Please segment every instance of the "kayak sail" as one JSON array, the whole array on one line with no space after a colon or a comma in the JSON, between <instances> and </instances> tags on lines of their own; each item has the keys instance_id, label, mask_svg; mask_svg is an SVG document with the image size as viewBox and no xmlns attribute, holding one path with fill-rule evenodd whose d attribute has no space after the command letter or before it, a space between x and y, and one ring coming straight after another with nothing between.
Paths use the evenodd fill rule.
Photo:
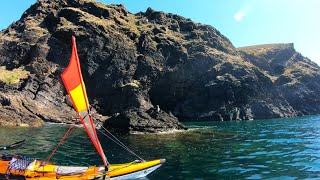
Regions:
<instances>
[{"instance_id":1,"label":"kayak sail","mask_svg":"<svg viewBox=\"0 0 320 180\"><path fill-rule=\"evenodd\" d=\"M89 136L91 140L101 157L103 162L106 167L108 166L108 162L100 143L96 132L94 123L90 113L89 105L84 82L82 76L79 59L78 57L75 37L72 36L72 51L70 61L68 66L62 74L61 77L63 81L65 87L72 101L74 107L78 114L79 114L80 120Z\"/></svg>"}]
</instances>

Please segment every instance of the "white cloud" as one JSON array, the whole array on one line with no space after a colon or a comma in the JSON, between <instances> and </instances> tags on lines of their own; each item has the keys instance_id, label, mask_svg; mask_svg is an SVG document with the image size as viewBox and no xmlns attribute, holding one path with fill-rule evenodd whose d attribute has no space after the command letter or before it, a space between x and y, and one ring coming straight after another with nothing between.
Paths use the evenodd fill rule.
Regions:
<instances>
[{"instance_id":1,"label":"white cloud","mask_svg":"<svg viewBox=\"0 0 320 180\"><path fill-rule=\"evenodd\" d=\"M236 12L233 16L234 20L238 22L242 21L244 17L248 15L252 8L253 5L251 0L251 3L249 3L245 5Z\"/></svg>"},{"instance_id":2,"label":"white cloud","mask_svg":"<svg viewBox=\"0 0 320 180\"><path fill-rule=\"evenodd\" d=\"M241 21L242 19L245 15L245 13L240 11L239 11L235 13L233 17L237 22Z\"/></svg>"}]
</instances>

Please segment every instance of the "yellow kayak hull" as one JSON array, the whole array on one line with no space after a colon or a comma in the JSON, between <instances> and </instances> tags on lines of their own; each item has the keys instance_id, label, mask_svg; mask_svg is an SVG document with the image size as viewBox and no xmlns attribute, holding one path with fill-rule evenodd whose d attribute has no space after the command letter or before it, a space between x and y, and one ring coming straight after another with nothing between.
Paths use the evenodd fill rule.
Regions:
<instances>
[{"instance_id":1,"label":"yellow kayak hull","mask_svg":"<svg viewBox=\"0 0 320 180\"><path fill-rule=\"evenodd\" d=\"M75 179L73 180L104 179L119 180L126 179L130 179L141 178L146 176L150 173L155 170L162 165L166 161L163 159L159 159L155 160L142 162L140 161L135 161L130 163L120 164L114 164L110 166L107 172L105 172L105 167L97 167L93 166L89 167L74 167L60 166L52 164L44 164L40 161L35 161L29 164L27 168L23 171L15 170L9 168L10 164L10 161L0 161L0 175L5 176L18 176L24 179L29 180L54 180L52 179L66 180Z\"/></svg>"}]
</instances>

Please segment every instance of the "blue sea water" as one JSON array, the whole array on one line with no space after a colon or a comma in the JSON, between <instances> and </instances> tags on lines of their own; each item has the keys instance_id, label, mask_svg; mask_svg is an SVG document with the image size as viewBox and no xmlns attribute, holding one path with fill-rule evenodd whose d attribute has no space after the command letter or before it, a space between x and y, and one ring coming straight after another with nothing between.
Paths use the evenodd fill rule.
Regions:
<instances>
[{"instance_id":1,"label":"blue sea water","mask_svg":"<svg viewBox=\"0 0 320 180\"><path fill-rule=\"evenodd\" d=\"M268 179L272 180L281 179L320 179L320 116L304 116L306 117L280 119L243 121L217 122L194 122L185 124L191 129L189 131L166 134L152 134L118 135L119 139L145 159L167 158L167 162L163 166L147 177L151 180L156 179L189 179L193 180L212 179ZM8 144L26 138L26 143L21 148L4 153L16 154L34 157L40 159L46 159L67 130L67 125L48 125L38 128L0 128L0 145ZM103 164L92 145L83 128L78 128L56 152L51 161L61 165L77 165L82 166ZM123 163L136 159L104 136L99 135L100 140L111 163Z\"/></svg>"}]
</instances>

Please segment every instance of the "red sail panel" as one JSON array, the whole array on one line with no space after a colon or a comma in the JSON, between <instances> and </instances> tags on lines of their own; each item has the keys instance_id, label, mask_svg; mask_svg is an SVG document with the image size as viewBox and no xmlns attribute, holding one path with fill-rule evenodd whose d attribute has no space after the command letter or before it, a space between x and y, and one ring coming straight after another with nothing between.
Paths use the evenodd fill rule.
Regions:
<instances>
[{"instance_id":1,"label":"red sail panel","mask_svg":"<svg viewBox=\"0 0 320 180\"><path fill-rule=\"evenodd\" d=\"M101 157L105 166L108 166L107 159L104 153L98 138L92 118L89 112L89 106L85 86L84 82L83 82L80 64L77 52L75 37L72 37L72 51L70 61L68 66L61 76L64 84L71 99L73 103L74 108L79 114L81 123L83 124L86 131L91 140Z\"/></svg>"},{"instance_id":2,"label":"red sail panel","mask_svg":"<svg viewBox=\"0 0 320 180\"><path fill-rule=\"evenodd\" d=\"M64 71L61 76L65 86L73 102L74 107L78 113L84 110L88 110L89 109L87 97L85 89L85 86L82 77L78 55L77 53L76 42L74 37L72 37L72 51L71 56L68 67Z\"/></svg>"}]
</instances>

